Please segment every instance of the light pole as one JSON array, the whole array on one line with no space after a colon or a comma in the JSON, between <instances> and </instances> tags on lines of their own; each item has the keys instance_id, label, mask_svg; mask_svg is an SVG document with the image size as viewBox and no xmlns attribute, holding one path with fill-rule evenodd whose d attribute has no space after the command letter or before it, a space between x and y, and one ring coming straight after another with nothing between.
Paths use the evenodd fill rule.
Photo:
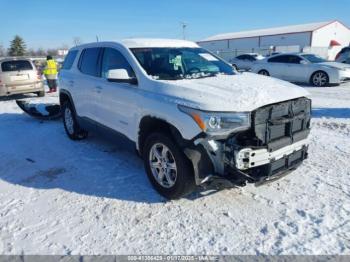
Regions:
<instances>
[{"instance_id":1,"label":"light pole","mask_svg":"<svg viewBox=\"0 0 350 262\"><path fill-rule=\"evenodd\" d=\"M185 41L186 37L186 29L188 25L187 23L183 22L181 22L182 30L183 38Z\"/></svg>"}]
</instances>

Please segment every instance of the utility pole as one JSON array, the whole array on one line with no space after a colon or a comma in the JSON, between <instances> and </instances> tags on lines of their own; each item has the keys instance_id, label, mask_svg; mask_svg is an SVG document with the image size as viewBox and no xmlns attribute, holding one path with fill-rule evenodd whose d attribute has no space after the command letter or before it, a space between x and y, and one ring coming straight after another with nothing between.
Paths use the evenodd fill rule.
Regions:
<instances>
[{"instance_id":1,"label":"utility pole","mask_svg":"<svg viewBox=\"0 0 350 262\"><path fill-rule=\"evenodd\" d=\"M183 22L181 22L182 30L183 39L185 40L186 38L186 29L188 25L187 23Z\"/></svg>"},{"instance_id":2,"label":"utility pole","mask_svg":"<svg viewBox=\"0 0 350 262\"><path fill-rule=\"evenodd\" d=\"M96 37L96 42L99 42L99 38L97 34Z\"/></svg>"}]
</instances>

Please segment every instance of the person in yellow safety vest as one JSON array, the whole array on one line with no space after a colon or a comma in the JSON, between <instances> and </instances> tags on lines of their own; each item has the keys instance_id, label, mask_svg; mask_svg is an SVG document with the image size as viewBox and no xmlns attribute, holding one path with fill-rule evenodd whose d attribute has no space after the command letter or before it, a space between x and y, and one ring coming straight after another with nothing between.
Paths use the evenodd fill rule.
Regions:
<instances>
[{"instance_id":1,"label":"person in yellow safety vest","mask_svg":"<svg viewBox=\"0 0 350 262\"><path fill-rule=\"evenodd\" d=\"M47 60L45 69L43 71L44 74L48 84L50 90L48 93L56 92L57 90L57 75L58 71L57 68L57 64L53 58L51 57L53 56L47 56Z\"/></svg>"}]
</instances>

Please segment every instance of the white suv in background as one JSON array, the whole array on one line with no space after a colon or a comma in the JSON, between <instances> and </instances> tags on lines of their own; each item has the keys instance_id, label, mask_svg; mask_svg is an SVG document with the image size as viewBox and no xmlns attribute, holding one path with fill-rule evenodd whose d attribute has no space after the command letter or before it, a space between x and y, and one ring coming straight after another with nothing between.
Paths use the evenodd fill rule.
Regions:
<instances>
[{"instance_id":1,"label":"white suv in background","mask_svg":"<svg viewBox=\"0 0 350 262\"><path fill-rule=\"evenodd\" d=\"M28 59L16 58L8 58L6 59L0 59L0 96L6 96L16 94L35 93L39 96L44 96L45 94L44 86L43 81L40 75L32 61Z\"/></svg>"},{"instance_id":2,"label":"white suv in background","mask_svg":"<svg viewBox=\"0 0 350 262\"><path fill-rule=\"evenodd\" d=\"M66 58L59 74L60 96L65 130L71 139L84 139L92 129L106 134L121 134L133 142L138 152L142 156L147 174L152 184L159 193L168 198L178 198L192 192L197 185L223 183L228 186L237 185L244 186L247 182L260 184L278 178L296 168L307 156L308 143L307 139L310 129L311 101L305 97L309 94L303 89L289 83L263 76L247 73L242 74L235 72L231 66L216 56L201 48L196 43L179 40L143 39L133 39L120 42L102 42L87 44L72 48Z\"/></svg>"}]
</instances>

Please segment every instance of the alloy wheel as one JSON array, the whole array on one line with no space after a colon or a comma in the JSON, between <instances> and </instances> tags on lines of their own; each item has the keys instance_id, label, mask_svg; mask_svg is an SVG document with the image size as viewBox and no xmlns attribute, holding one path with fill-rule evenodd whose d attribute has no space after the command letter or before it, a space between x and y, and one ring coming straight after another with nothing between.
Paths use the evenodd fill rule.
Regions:
<instances>
[{"instance_id":1,"label":"alloy wheel","mask_svg":"<svg viewBox=\"0 0 350 262\"><path fill-rule=\"evenodd\" d=\"M65 122L67 130L69 133L69 134L73 135L74 131L74 122L71 110L67 107L68 108L65 108L64 116L65 118Z\"/></svg>"},{"instance_id":2,"label":"alloy wheel","mask_svg":"<svg viewBox=\"0 0 350 262\"><path fill-rule=\"evenodd\" d=\"M325 85L328 81L328 78L326 74L322 72L317 72L313 77L313 84L316 86L320 86L320 87Z\"/></svg>"},{"instance_id":3,"label":"alloy wheel","mask_svg":"<svg viewBox=\"0 0 350 262\"><path fill-rule=\"evenodd\" d=\"M151 148L149 155L149 162L152 173L153 176L159 185L166 188L171 188L175 184L177 177L177 167L175 159L172 153L168 147L162 143L155 143Z\"/></svg>"}]
</instances>

